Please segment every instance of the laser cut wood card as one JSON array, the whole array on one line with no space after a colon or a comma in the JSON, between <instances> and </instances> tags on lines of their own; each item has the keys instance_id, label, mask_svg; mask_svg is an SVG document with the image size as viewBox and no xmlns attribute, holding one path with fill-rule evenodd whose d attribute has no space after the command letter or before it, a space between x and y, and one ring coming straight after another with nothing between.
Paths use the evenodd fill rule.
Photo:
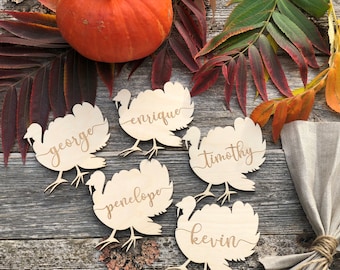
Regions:
<instances>
[{"instance_id":1,"label":"laser cut wood card","mask_svg":"<svg viewBox=\"0 0 340 270\"><path fill-rule=\"evenodd\" d=\"M118 108L119 120L121 127L127 134L136 139L135 144L131 147L122 151L119 155L126 156L135 151L142 151L138 146L139 142L152 140L153 144L152 148L146 152L150 159L153 155L157 155L159 149L164 148L157 145L157 141L162 144L168 146L178 147L182 146L181 138L175 135L174 131L186 128L193 119L192 115L194 110L194 104L191 100L190 91L178 82L167 82L164 86L164 90L160 89L154 90L148 90L141 92L134 98L130 102L131 94L129 90L125 89L121 90L113 99L116 103L116 107Z\"/></svg>"},{"instance_id":2,"label":"laser cut wood card","mask_svg":"<svg viewBox=\"0 0 340 270\"><path fill-rule=\"evenodd\" d=\"M89 172L81 172L80 168L89 169L96 169L104 167L106 163L104 158L95 156L95 153L105 147L110 136L109 131L109 125L107 119L103 117L102 113L98 107L86 102L74 105L72 109L72 114L68 114L63 117L59 117L50 123L44 134L41 126L36 123L32 123L28 128L24 138L28 140L36 155L36 159L45 167L58 172L57 179L45 189L45 192L50 190L50 194L59 184L69 182L62 177L63 172L76 168L77 175L71 183L78 187L79 183L84 181L84 176Z\"/></svg>"},{"instance_id":3,"label":"laser cut wood card","mask_svg":"<svg viewBox=\"0 0 340 270\"><path fill-rule=\"evenodd\" d=\"M98 219L107 226L113 229L112 233L108 238L97 245L102 249L109 244L115 242L119 242L115 237L116 232L120 230L130 229L131 232L129 240L122 245L128 249L135 244L136 240L142 238L141 236L136 236L134 230L147 235L161 235L161 226L155 222L150 218L165 212L172 202L173 187L173 183L169 178L169 174L166 166L154 159L145 159L141 161L139 169L123 170L113 175L111 180L106 182L104 173L100 171L93 172L87 184L93 199L93 210Z\"/></svg>"},{"instance_id":4,"label":"laser cut wood card","mask_svg":"<svg viewBox=\"0 0 340 270\"><path fill-rule=\"evenodd\" d=\"M200 142L201 131L196 127L191 127L183 137L189 151L190 165L195 174L208 184L206 190L195 196L200 200L208 196L215 196L209 189L214 185L225 184L225 191L218 199L224 203L226 199L230 200L230 195L237 192L229 190L229 185L236 189L246 191L255 191L255 183L247 178L245 174L259 169L259 167L265 160L266 143L262 136L262 132L260 126L256 124L249 118L237 118L234 122L234 126L218 127L210 130L207 135Z\"/></svg>"},{"instance_id":5,"label":"laser cut wood card","mask_svg":"<svg viewBox=\"0 0 340 270\"><path fill-rule=\"evenodd\" d=\"M189 262L204 263L204 269L219 270L231 270L227 262L232 260L237 261L243 260L254 253L254 247L256 246L260 236L258 232L258 227L259 221L258 214L254 213L252 205L238 201L233 204L232 209L228 207L215 204L205 205L199 210L194 211L196 205L196 201L192 195L184 198L176 205L178 208L178 214L182 212L178 219L175 234L176 241L181 251L187 258L183 265L174 267L167 268L168 270L175 269L180 269L185 270Z\"/></svg>"}]
</instances>

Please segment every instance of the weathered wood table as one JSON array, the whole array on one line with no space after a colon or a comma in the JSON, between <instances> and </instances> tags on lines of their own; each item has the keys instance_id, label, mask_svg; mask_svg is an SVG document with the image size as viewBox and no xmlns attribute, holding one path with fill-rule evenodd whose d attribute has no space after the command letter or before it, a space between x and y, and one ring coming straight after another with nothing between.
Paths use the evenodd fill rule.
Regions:
<instances>
[{"instance_id":1,"label":"weathered wood table","mask_svg":"<svg viewBox=\"0 0 340 270\"><path fill-rule=\"evenodd\" d=\"M56 178L56 173L41 166L36 160L32 151L28 154L26 164L22 164L20 155L15 148L7 167L3 166L2 154L0 160L0 269L106 269L105 264L98 259L101 254L94 246L112 232L97 219L92 210L92 199L86 186L82 184L76 189L68 184L61 185L50 195L43 192L46 186ZM313 232L301 207L295 191L280 143L274 144L271 137L271 128L269 124L262 130L267 143L266 160L259 170L247 176L256 183L256 192L238 192L226 205L230 206L234 201L239 200L250 203L258 214L260 221L259 230L261 236L255 253L244 262L230 262L232 269L264 269L258 261L259 256L291 254L307 251L314 238ZM150 266L144 264L144 269L164 269L168 266L179 265L186 260L175 243L174 234L177 220L175 203L187 195L193 195L203 190L206 186L190 169L188 161L188 151L184 148L169 148L159 152L157 159L168 167L170 177L174 183L173 203L165 214L154 219L163 226L162 237L146 237L139 241L136 250L131 249L127 254L118 247L111 255L112 260L122 261L126 258L133 262L142 261L139 249L148 240L156 241L160 252L158 259ZM131 146L135 142L119 127L117 111L104 85L100 84L98 88L97 104L109 121L111 136L107 147L97 154L107 159L107 165L104 171L106 175L111 175L119 170L135 168L145 156L141 153L135 153L125 158L118 156L120 151ZM222 79L208 91L193 98L195 105L194 119L191 125L199 126L204 136L211 127L233 125L235 117L244 117L234 96L231 101L232 112L226 109L223 94L223 83ZM125 87L135 95L140 91L150 88L150 62L146 61L128 81L129 68L124 69L115 83L115 92ZM317 95L313 112L310 116L310 121L340 121L340 116L330 111L325 104L323 91ZM178 81L191 88L191 74L176 60L171 81ZM301 86L298 70L290 60L282 57L291 88ZM211 36L220 28L231 9L223 7L224 1L219 1L215 21L211 27ZM249 77L248 114L261 102L254 98L254 87ZM340 269L340 256L336 256L332 269ZM269 93L271 98L278 94L276 89L269 85ZM125 239L130 232L118 232L118 239ZM320 55L318 59L321 64L327 64L327 57ZM74 170L65 174L66 179L74 179ZM196 265L192 263L188 269L203 269L203 265ZM141 143L142 149L150 149L151 142ZM326 30L326 18L322 18L319 24ZM207 198L203 203L214 203L215 199ZM310 70L310 78L318 72ZM118 267L113 269L142 269ZM222 190L219 185L212 190ZM4 93L0 93L2 101ZM340 11L337 6L338 16Z\"/></svg>"}]
</instances>

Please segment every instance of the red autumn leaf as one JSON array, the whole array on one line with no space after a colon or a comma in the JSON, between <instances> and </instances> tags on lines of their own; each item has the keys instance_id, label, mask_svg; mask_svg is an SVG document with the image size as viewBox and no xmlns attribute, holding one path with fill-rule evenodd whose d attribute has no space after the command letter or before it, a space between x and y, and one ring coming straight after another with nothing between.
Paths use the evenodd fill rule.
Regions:
<instances>
[{"instance_id":1,"label":"red autumn leaf","mask_svg":"<svg viewBox=\"0 0 340 270\"><path fill-rule=\"evenodd\" d=\"M45 59L43 58L55 57L56 55L55 53L49 52L49 50L45 48L30 48L18 46L4 46L0 47L0 54L1 56L24 57L37 58L37 60L40 58Z\"/></svg>"},{"instance_id":2,"label":"red autumn leaf","mask_svg":"<svg viewBox=\"0 0 340 270\"><path fill-rule=\"evenodd\" d=\"M78 77L79 85L81 92L81 101L84 101L92 104L93 105L95 104L97 87L97 75L95 62L86 58L79 54L78 55L78 61L77 65L78 69Z\"/></svg>"},{"instance_id":3,"label":"red autumn leaf","mask_svg":"<svg viewBox=\"0 0 340 270\"><path fill-rule=\"evenodd\" d=\"M30 39L26 39L18 37L11 35L6 35L2 34L4 35L0 35L0 44L2 43L9 44L27 46L31 47L50 48L55 48L53 49L62 48L66 48L70 46L66 43L46 43L44 40L43 42L39 40Z\"/></svg>"},{"instance_id":4,"label":"red autumn leaf","mask_svg":"<svg viewBox=\"0 0 340 270\"><path fill-rule=\"evenodd\" d=\"M162 89L165 83L170 80L171 76L172 66L172 61L170 55L169 55L167 46L164 46L155 57L153 61L152 68L151 79L152 85L152 89Z\"/></svg>"},{"instance_id":5,"label":"red autumn leaf","mask_svg":"<svg viewBox=\"0 0 340 270\"><path fill-rule=\"evenodd\" d=\"M192 58L191 54L184 41L182 37L178 36L173 36L169 38L169 43L172 49L177 56L186 67L192 72L196 72L199 68L199 66L197 62Z\"/></svg>"},{"instance_id":6,"label":"red autumn leaf","mask_svg":"<svg viewBox=\"0 0 340 270\"><path fill-rule=\"evenodd\" d=\"M131 66L131 70L128 76L128 79L130 79L130 78L134 73L143 63L146 58L143 58L139 59L128 62ZM118 67L118 74L119 74L124 65L122 63L118 63L121 64L121 68L119 69ZM117 62L116 66L118 64Z\"/></svg>"},{"instance_id":7,"label":"red autumn leaf","mask_svg":"<svg viewBox=\"0 0 340 270\"><path fill-rule=\"evenodd\" d=\"M59 28L42 25L22 22L16 21L4 20L0 22L0 27L1 27L16 36L25 39L31 40L40 41L40 43L65 43L65 41L62 37L58 29Z\"/></svg>"},{"instance_id":8,"label":"red autumn leaf","mask_svg":"<svg viewBox=\"0 0 340 270\"><path fill-rule=\"evenodd\" d=\"M247 93L247 62L246 57L242 54L240 54L236 65L235 75L236 85L235 84L237 98L240 106L244 115L247 115L246 109L247 97L246 99Z\"/></svg>"},{"instance_id":9,"label":"red autumn leaf","mask_svg":"<svg viewBox=\"0 0 340 270\"><path fill-rule=\"evenodd\" d=\"M75 51L71 50L67 55L66 62L65 61L64 80L64 93L66 104L67 112L71 112L74 105L82 102L81 90L80 87L78 73L78 60L79 54Z\"/></svg>"},{"instance_id":10,"label":"red autumn leaf","mask_svg":"<svg viewBox=\"0 0 340 270\"><path fill-rule=\"evenodd\" d=\"M303 57L298 49L282 35L282 34L272 23L268 23L267 28L267 30L279 46L288 53L295 63L298 65L300 73L301 78L304 85L308 84L307 83L308 68L306 63Z\"/></svg>"},{"instance_id":11,"label":"red autumn leaf","mask_svg":"<svg viewBox=\"0 0 340 270\"><path fill-rule=\"evenodd\" d=\"M56 16L56 15L40 13L36 12L22 12L6 10L2 12L10 15L18 20L22 22L27 23L39 24L53 27L57 27Z\"/></svg>"},{"instance_id":12,"label":"red autumn leaf","mask_svg":"<svg viewBox=\"0 0 340 270\"><path fill-rule=\"evenodd\" d=\"M39 69L33 81L32 88L30 108L30 122L38 123L44 130L47 127L48 117L50 110L48 91L49 75L49 70L45 65L43 68Z\"/></svg>"},{"instance_id":13,"label":"red autumn leaf","mask_svg":"<svg viewBox=\"0 0 340 270\"><path fill-rule=\"evenodd\" d=\"M2 119L1 123L2 137L2 147L4 158L5 167L7 166L10 153L13 146L15 142L16 134L16 119L17 97L16 88L11 88L7 90L4 100L2 111L1 119Z\"/></svg>"},{"instance_id":14,"label":"red autumn leaf","mask_svg":"<svg viewBox=\"0 0 340 270\"><path fill-rule=\"evenodd\" d=\"M270 118L274 113L276 109L278 102L273 100L268 101L264 102L263 102L254 109L250 116L250 117L254 122L259 124L262 127L268 122Z\"/></svg>"},{"instance_id":15,"label":"red autumn leaf","mask_svg":"<svg viewBox=\"0 0 340 270\"><path fill-rule=\"evenodd\" d=\"M194 81L194 85L191 91L191 95L194 96L199 94L205 91L211 87L213 85L214 85L218 78L220 73L220 70L217 68L213 68L215 69L208 70L205 72L200 75L202 76L196 77L196 80Z\"/></svg>"},{"instance_id":16,"label":"red autumn leaf","mask_svg":"<svg viewBox=\"0 0 340 270\"><path fill-rule=\"evenodd\" d=\"M201 39L202 40L204 45L206 41L207 28L207 24L206 19L205 9L200 9L195 3L190 0L181 0L181 2L187 6L193 13L195 15L195 19L197 19L200 31Z\"/></svg>"},{"instance_id":17,"label":"red autumn leaf","mask_svg":"<svg viewBox=\"0 0 340 270\"><path fill-rule=\"evenodd\" d=\"M259 44L261 56L267 71L270 76L271 79L280 92L287 97L293 96L289 86L285 75L281 65L276 54L274 52L267 38L263 35L262 34L259 38Z\"/></svg>"},{"instance_id":18,"label":"red autumn leaf","mask_svg":"<svg viewBox=\"0 0 340 270\"><path fill-rule=\"evenodd\" d=\"M29 145L27 141L23 138L30 123L29 109L30 105L30 97L32 89L32 78L28 77L26 77L23 82L21 86L20 93L19 92L18 104L16 114L17 137L17 139L18 143L23 163L25 163L27 151L28 151Z\"/></svg>"},{"instance_id":19,"label":"red autumn leaf","mask_svg":"<svg viewBox=\"0 0 340 270\"><path fill-rule=\"evenodd\" d=\"M196 47L198 48L202 48L204 44L205 40L202 40L201 32L197 24L193 19L189 12L181 5L177 5L175 6L178 18L181 22L187 31Z\"/></svg>"},{"instance_id":20,"label":"red autumn leaf","mask_svg":"<svg viewBox=\"0 0 340 270\"><path fill-rule=\"evenodd\" d=\"M257 48L253 45L252 44L249 48L249 61L253 78L255 84L260 95L264 101L267 101L268 99L266 87L265 75L265 71L263 63L259 52Z\"/></svg>"},{"instance_id":21,"label":"red autumn leaf","mask_svg":"<svg viewBox=\"0 0 340 270\"><path fill-rule=\"evenodd\" d=\"M66 112L66 107L64 93L64 72L65 58L63 57L57 57L52 63L50 71L49 82L49 100L51 108L53 115L55 118L64 116Z\"/></svg>"},{"instance_id":22,"label":"red autumn leaf","mask_svg":"<svg viewBox=\"0 0 340 270\"><path fill-rule=\"evenodd\" d=\"M186 44L186 45L188 48L193 59L198 52L198 49L188 30L184 28L183 24L178 21L175 21L174 24L177 30L182 37Z\"/></svg>"},{"instance_id":23,"label":"red autumn leaf","mask_svg":"<svg viewBox=\"0 0 340 270\"><path fill-rule=\"evenodd\" d=\"M205 62L205 64L200 67L198 71L194 74L193 79L194 81L196 77L200 77L201 75L207 71L219 66L223 66L226 61L231 61L232 59L232 57L230 55L226 54L224 55L220 55L214 56Z\"/></svg>"},{"instance_id":24,"label":"red autumn leaf","mask_svg":"<svg viewBox=\"0 0 340 270\"><path fill-rule=\"evenodd\" d=\"M22 69L26 68L39 67L40 65L40 63L36 61L19 57L4 56L0 56L0 69Z\"/></svg>"},{"instance_id":25,"label":"red autumn leaf","mask_svg":"<svg viewBox=\"0 0 340 270\"><path fill-rule=\"evenodd\" d=\"M115 76L115 68L116 64L113 64L101 62L96 62L96 64L97 72L101 79L109 90L109 94L110 98L112 98L113 88Z\"/></svg>"},{"instance_id":26,"label":"red autumn leaf","mask_svg":"<svg viewBox=\"0 0 340 270\"><path fill-rule=\"evenodd\" d=\"M282 101L277 104L275 112L273 117L272 128L272 136L275 143L277 142L280 136L281 131L283 127L286 122L287 115L287 111L288 107L286 102L284 101Z\"/></svg>"},{"instance_id":27,"label":"red autumn leaf","mask_svg":"<svg viewBox=\"0 0 340 270\"><path fill-rule=\"evenodd\" d=\"M226 103L228 109L231 110L230 105L230 101L234 87L235 75L236 67L236 63L234 59L233 59L229 61L228 65L226 65L222 66L222 72L225 79L224 90L224 95Z\"/></svg>"},{"instance_id":28,"label":"red autumn leaf","mask_svg":"<svg viewBox=\"0 0 340 270\"><path fill-rule=\"evenodd\" d=\"M6 79L15 79L23 77L26 74L25 71L16 69L11 69L5 70L7 69L2 69L0 73L0 80L2 81Z\"/></svg>"}]
</instances>

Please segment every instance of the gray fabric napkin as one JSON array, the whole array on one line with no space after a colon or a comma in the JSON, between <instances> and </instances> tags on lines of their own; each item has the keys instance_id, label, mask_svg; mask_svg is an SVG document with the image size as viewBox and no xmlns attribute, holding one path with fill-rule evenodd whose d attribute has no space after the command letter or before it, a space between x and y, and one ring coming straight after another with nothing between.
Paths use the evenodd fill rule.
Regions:
<instances>
[{"instance_id":1,"label":"gray fabric napkin","mask_svg":"<svg viewBox=\"0 0 340 270\"><path fill-rule=\"evenodd\" d=\"M281 133L282 148L283 148L290 173L296 189L300 202L313 229L317 236L313 249L309 252L302 254L298 254L283 256L272 256L260 258L260 261L267 270L290 269L296 270L300 269L307 270L319 270L329 269L329 265L333 256L336 251L340 252L340 151L340 122L317 122L295 121L285 125Z\"/></svg>"}]
</instances>

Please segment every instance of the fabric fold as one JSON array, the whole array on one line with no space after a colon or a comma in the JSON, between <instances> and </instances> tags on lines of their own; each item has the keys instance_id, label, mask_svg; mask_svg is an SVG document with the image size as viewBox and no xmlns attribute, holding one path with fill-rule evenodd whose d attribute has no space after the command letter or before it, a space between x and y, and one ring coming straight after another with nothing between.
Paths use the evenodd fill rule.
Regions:
<instances>
[{"instance_id":1,"label":"fabric fold","mask_svg":"<svg viewBox=\"0 0 340 270\"><path fill-rule=\"evenodd\" d=\"M322 270L329 269L333 255L340 250L339 242L340 240L340 136L340 122L317 122L295 121L285 125L281 133L282 148L283 148L289 170L298 196L303 209L317 237L310 252L302 254L296 254L284 256L271 256L260 259L266 270L293 269L294 270Z\"/></svg>"}]
</instances>

